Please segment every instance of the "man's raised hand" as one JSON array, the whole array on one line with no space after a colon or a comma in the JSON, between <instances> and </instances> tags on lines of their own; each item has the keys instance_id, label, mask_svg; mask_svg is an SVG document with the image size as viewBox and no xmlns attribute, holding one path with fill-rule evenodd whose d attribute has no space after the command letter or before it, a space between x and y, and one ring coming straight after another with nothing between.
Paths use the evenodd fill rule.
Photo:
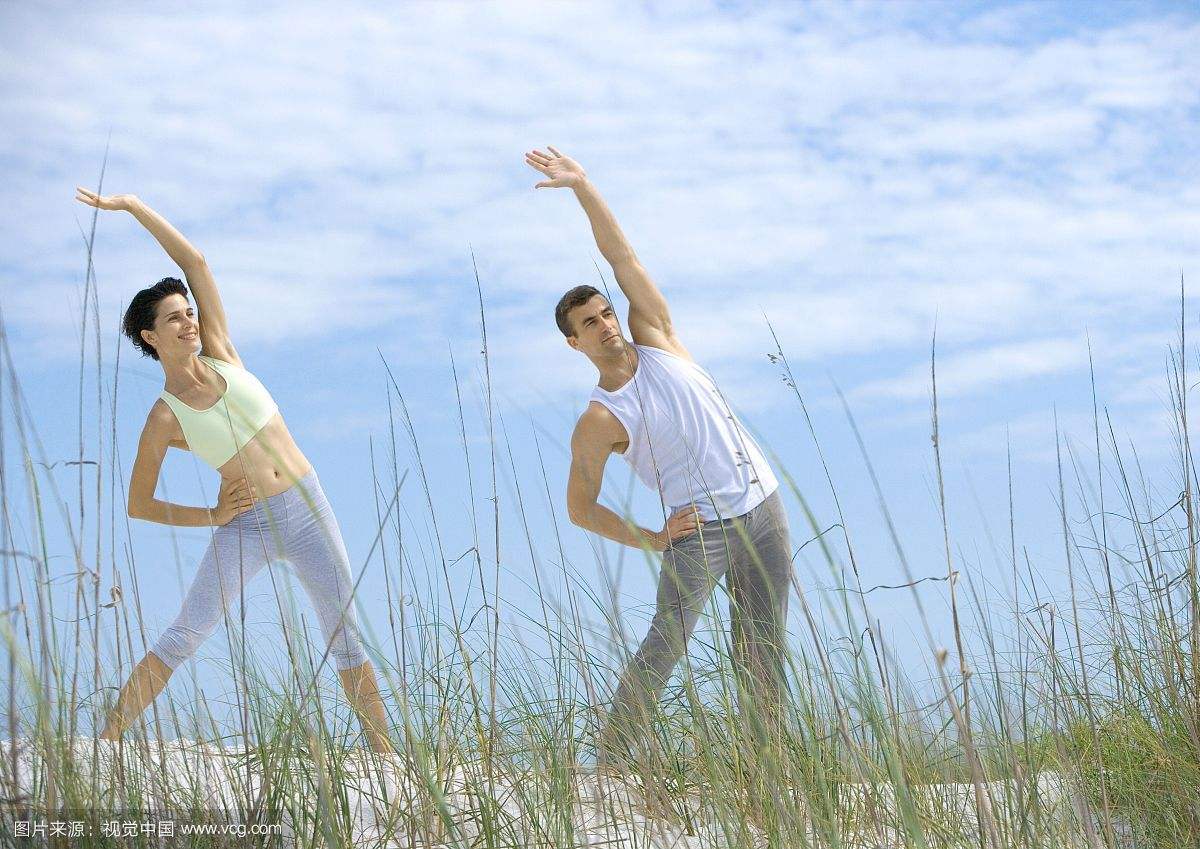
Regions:
<instances>
[{"instance_id":1,"label":"man's raised hand","mask_svg":"<svg viewBox=\"0 0 1200 849\"><path fill-rule=\"evenodd\" d=\"M586 178L586 174L581 166L574 160L563 155L554 147L548 146L549 154L536 149L525 154L525 162L551 179L536 183L535 188L554 188L561 187L574 188L582 183Z\"/></svg>"}]
</instances>

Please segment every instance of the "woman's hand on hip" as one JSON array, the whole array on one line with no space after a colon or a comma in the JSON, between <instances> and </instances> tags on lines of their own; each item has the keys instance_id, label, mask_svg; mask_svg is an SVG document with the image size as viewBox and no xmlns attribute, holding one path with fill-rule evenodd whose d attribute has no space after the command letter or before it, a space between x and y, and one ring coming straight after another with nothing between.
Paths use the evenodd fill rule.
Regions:
<instances>
[{"instance_id":1,"label":"woman's hand on hip","mask_svg":"<svg viewBox=\"0 0 1200 849\"><path fill-rule=\"evenodd\" d=\"M215 525L225 525L238 515L253 508L257 493L246 478L222 479L216 507L212 511Z\"/></svg>"}]
</instances>

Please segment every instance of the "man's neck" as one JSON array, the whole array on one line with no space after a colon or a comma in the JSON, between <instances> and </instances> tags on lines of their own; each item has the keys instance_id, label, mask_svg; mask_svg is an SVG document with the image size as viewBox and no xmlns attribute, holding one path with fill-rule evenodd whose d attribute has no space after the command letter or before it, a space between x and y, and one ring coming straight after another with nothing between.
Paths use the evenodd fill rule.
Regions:
<instances>
[{"instance_id":1,"label":"man's neck","mask_svg":"<svg viewBox=\"0 0 1200 849\"><path fill-rule=\"evenodd\" d=\"M638 367L639 355L634 346L626 341L621 350L602 358L591 358L599 373L598 386L607 391L614 391L627 383L634 375Z\"/></svg>"}]
</instances>

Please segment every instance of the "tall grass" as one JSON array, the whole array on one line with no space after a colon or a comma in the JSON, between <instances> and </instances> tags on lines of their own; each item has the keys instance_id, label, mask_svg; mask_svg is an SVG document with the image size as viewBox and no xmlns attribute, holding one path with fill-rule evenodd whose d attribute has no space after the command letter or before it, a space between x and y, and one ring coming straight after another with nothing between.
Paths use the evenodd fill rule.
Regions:
<instances>
[{"instance_id":1,"label":"tall grass","mask_svg":"<svg viewBox=\"0 0 1200 849\"><path fill-rule=\"evenodd\" d=\"M1010 448L1006 599L973 573L955 545L943 483L935 349L931 351L931 435L943 536L944 573L921 577L911 567L867 447L847 404L845 417L879 501L879 524L852 529L785 350L773 354L822 467L837 516L819 520L806 493L783 471L796 544L816 553L827 574L798 582L791 609L802 634L788 649L788 716L777 738L764 741L745 732L756 720L733 675L720 591L652 721L651 743L625 776L590 775L599 718L631 643L614 595L597 593L569 564L538 433L531 429L538 465L518 466L507 425L493 407L482 286L479 290L486 448L481 460L469 440L457 362L451 361L473 546L462 554L447 551L418 432L397 374L383 362L390 428L369 450L377 529L370 547L385 587L388 615L371 636L400 756L386 759L362 750L357 726L323 670L321 648L298 641L283 671L263 662L233 617L228 665L237 721L224 723L181 674L113 754L91 736L147 642L132 534L122 512L125 476L115 434L118 369L102 365L95 281L89 258L85 289L95 343L94 450L84 450L87 310L81 332L78 482L74 495L59 491L22 392L19 370L0 321L0 509L7 732L0 773L8 830L17 816L146 809L164 798L178 811L223 808L259 823L288 822L298 846L432 845L561 847L599 844L598 831L608 829L612 845L645 846L664 834L716 846L829 847L886 846L934 847L1200 846L1200 686L1195 474L1189 432L1187 353L1183 312L1169 376L1178 468L1173 505L1156 498L1133 445L1122 445L1093 391L1092 457L1058 439L1057 492L1068 596L1050 594L1016 541ZM920 613L934 695L901 663L872 611L882 593L908 590ZM865 587L860 576L856 542L883 532L907 574L902 586ZM502 603L500 575L504 569L529 575L539 600L533 609ZM929 582L945 587L953 610L949 633L937 633L920 593ZM53 574L47 526L56 513L72 545L72 571ZM367 837L356 828L352 785L373 797L380 829ZM71 610L57 610L50 583L67 577L77 582ZM400 497L431 530L427 541L407 527ZM525 546L501 553L501 523L518 529ZM555 539L534 538L529 517L548 513ZM214 800L214 762L222 763L230 793ZM281 614L302 624L304 607L287 603ZM477 469L486 468L487 490L476 492ZM642 824L624 835L611 829L620 822ZM180 751L173 738L201 741Z\"/></svg>"}]
</instances>

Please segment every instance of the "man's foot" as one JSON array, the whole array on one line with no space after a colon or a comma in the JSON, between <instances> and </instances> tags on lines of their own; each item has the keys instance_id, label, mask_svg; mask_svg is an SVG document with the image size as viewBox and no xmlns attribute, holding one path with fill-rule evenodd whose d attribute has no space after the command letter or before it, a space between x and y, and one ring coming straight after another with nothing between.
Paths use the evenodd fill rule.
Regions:
<instances>
[{"instance_id":1,"label":"man's foot","mask_svg":"<svg viewBox=\"0 0 1200 849\"><path fill-rule=\"evenodd\" d=\"M637 773L630 764L623 764L608 760L591 765L581 765L577 768L576 785L580 800L595 805L615 804L626 805L632 793L636 793L640 786Z\"/></svg>"},{"instance_id":2,"label":"man's foot","mask_svg":"<svg viewBox=\"0 0 1200 849\"><path fill-rule=\"evenodd\" d=\"M390 756L398 756L398 752L392 744L390 740L385 738L374 737L368 741L368 748L377 755Z\"/></svg>"}]
</instances>

